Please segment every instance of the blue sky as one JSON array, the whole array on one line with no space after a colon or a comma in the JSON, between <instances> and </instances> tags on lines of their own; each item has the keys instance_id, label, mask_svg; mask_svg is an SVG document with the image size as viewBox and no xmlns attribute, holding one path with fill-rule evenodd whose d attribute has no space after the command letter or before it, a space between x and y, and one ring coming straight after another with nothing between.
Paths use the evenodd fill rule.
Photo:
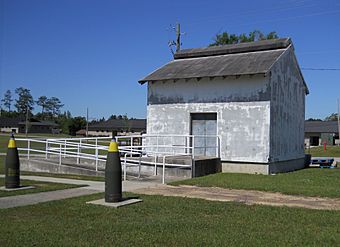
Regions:
<instances>
[{"instance_id":1,"label":"blue sky","mask_svg":"<svg viewBox=\"0 0 340 247\"><path fill-rule=\"evenodd\" d=\"M203 47L212 42L212 37L217 33L224 31L231 33L247 33L255 29L265 32L276 31L280 37L291 37L293 41L300 66L304 68L340 68L340 31L340 2L335 0L253 1L183 1L152 1L74 0L0 0L0 97L8 89L13 90L20 86L31 89L32 95L36 98L42 95L59 97L65 105L63 110L70 110L73 116L86 115L86 107L90 108L90 118L107 117L112 114L126 114L130 117L146 118L146 85L140 86L137 81L158 67L171 60L172 56L167 45L169 39L174 39L175 35L169 26L179 20L183 33L182 48ZM311 92L306 99L306 117L322 118L337 110L336 100L340 95L340 71L314 71L304 70L303 74Z\"/></svg>"}]
</instances>

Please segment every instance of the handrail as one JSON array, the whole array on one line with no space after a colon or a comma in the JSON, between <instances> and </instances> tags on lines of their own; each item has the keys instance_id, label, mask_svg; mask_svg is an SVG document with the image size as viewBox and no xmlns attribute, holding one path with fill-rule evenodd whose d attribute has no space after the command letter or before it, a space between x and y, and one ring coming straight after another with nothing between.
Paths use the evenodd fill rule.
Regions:
<instances>
[{"instance_id":1,"label":"handrail","mask_svg":"<svg viewBox=\"0 0 340 247\"><path fill-rule=\"evenodd\" d=\"M188 167L192 168L193 161L197 152L194 150L202 148L216 149L215 153L218 158L220 155L220 137L211 135L206 136L202 135L168 135L142 134L144 135L117 136L116 139L119 143L119 151L122 155L123 175L125 181L127 170L127 166L138 166L138 176L141 177L141 164L154 165L154 175L157 175L157 168L162 167L162 182L165 183L165 167ZM106 162L106 156L102 152L108 151L108 145L102 145L103 142L109 142L112 137L86 137L84 138L17 138L16 141L27 142L27 147L17 148L21 151L25 151L28 159L34 153L45 154L45 159L49 159L50 156L58 156L60 166L63 158L76 158L76 163L79 164L81 160L95 160L95 170L98 171L99 161ZM180 164L174 164L166 163L166 158L174 156L190 156L192 161L190 165ZM197 138L216 138L216 145L211 145L202 147L196 146ZM153 157L152 162L141 158L144 157ZM131 158L133 156L137 156L137 159ZM163 161L158 162L159 158ZM134 142L136 137L138 141Z\"/></svg>"}]
</instances>

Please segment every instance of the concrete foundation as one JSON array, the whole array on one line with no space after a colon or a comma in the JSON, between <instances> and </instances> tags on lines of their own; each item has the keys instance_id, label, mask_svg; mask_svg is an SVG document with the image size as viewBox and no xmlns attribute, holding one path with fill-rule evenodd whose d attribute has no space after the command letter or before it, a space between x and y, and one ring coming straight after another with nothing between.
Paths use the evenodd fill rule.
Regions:
<instances>
[{"instance_id":1,"label":"concrete foundation","mask_svg":"<svg viewBox=\"0 0 340 247\"><path fill-rule=\"evenodd\" d=\"M29 160L21 159L20 169L23 171L40 172L50 173L63 174L74 174L78 175L97 176L104 176L104 171L94 171L96 170L80 167L71 166L68 164L62 164L60 165L56 163L51 162L51 161L35 159Z\"/></svg>"},{"instance_id":2,"label":"concrete foundation","mask_svg":"<svg viewBox=\"0 0 340 247\"><path fill-rule=\"evenodd\" d=\"M76 164L76 159L72 158L63 158L61 166L59 163L59 159L51 158L47 160L44 158L39 158L38 157L29 160L25 159L21 159L21 170L26 171L51 173L64 174L71 174L93 176L104 176L105 166L105 162L102 161L98 162L98 171L95 171L95 163L90 161L81 161L80 164ZM165 166L165 176L168 177L189 178L202 176L214 173L221 172L221 163L219 158L205 157L197 157L194 161L194 173L191 168L192 161L191 156L172 156L166 158L166 164L178 164L187 165L187 167L173 167ZM155 166L151 163L154 162L154 157L142 157L142 162L151 162L148 164L143 163L139 168L138 162L139 158L133 157L128 158L135 161L135 165L127 164L127 175L138 176L139 172L143 176L155 176ZM156 168L156 175L163 175L163 166L159 164ZM163 161L161 157L158 157L157 163L162 164ZM125 164L122 160L122 166Z\"/></svg>"},{"instance_id":3,"label":"concrete foundation","mask_svg":"<svg viewBox=\"0 0 340 247\"><path fill-rule=\"evenodd\" d=\"M94 201L86 202L86 204L102 205L103 206L116 208L126 206L137 203L142 202L142 199L138 199L132 198L131 199L127 198L119 202L111 203L105 202L105 200L103 199L96 200Z\"/></svg>"},{"instance_id":4,"label":"concrete foundation","mask_svg":"<svg viewBox=\"0 0 340 247\"><path fill-rule=\"evenodd\" d=\"M192 170L192 177L198 177L207 175L221 172L222 170L221 162L220 158L209 158L205 159L195 160L194 166Z\"/></svg>"},{"instance_id":5,"label":"concrete foundation","mask_svg":"<svg viewBox=\"0 0 340 247\"><path fill-rule=\"evenodd\" d=\"M284 172L287 172L301 169L305 168L305 158L300 158L302 159L297 159L285 161L269 163L265 164L266 163L238 163L232 162L222 161L222 172L239 173L258 174L262 174L266 175Z\"/></svg>"}]
</instances>

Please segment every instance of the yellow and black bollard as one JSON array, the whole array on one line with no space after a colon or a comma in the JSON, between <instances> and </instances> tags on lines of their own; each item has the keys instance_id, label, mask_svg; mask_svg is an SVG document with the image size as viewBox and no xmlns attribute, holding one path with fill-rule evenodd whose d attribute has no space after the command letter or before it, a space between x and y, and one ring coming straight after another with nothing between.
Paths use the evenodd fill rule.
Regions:
<instances>
[{"instance_id":1,"label":"yellow and black bollard","mask_svg":"<svg viewBox=\"0 0 340 247\"><path fill-rule=\"evenodd\" d=\"M119 154L118 145L115 139L116 138L113 138L109 146L105 170L105 202L117 202L122 201L122 172L120 158Z\"/></svg>"},{"instance_id":2,"label":"yellow and black bollard","mask_svg":"<svg viewBox=\"0 0 340 247\"><path fill-rule=\"evenodd\" d=\"M5 164L5 188L11 189L14 188L19 188L20 186L20 164L18 152L15 139L13 132L9 141Z\"/></svg>"}]
</instances>

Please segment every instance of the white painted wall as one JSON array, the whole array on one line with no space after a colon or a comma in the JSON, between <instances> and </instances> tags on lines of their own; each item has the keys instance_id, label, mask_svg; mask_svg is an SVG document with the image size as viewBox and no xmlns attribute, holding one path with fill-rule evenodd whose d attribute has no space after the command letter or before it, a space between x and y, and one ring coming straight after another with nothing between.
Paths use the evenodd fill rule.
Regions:
<instances>
[{"instance_id":1,"label":"white painted wall","mask_svg":"<svg viewBox=\"0 0 340 247\"><path fill-rule=\"evenodd\" d=\"M289 48L274 65L271 70L270 86L271 88L271 128L270 133L271 139L270 156L272 161L282 161L304 158L304 132L305 110L305 98L306 90L298 70L293 49Z\"/></svg>"},{"instance_id":2,"label":"white painted wall","mask_svg":"<svg viewBox=\"0 0 340 247\"><path fill-rule=\"evenodd\" d=\"M186 135L190 134L190 113L217 112L217 133L221 138L221 159L229 161L252 162L267 163L269 155L269 140L270 104L267 100L263 102L240 102L218 103L194 103L172 104L148 105L147 110L147 134L173 134Z\"/></svg>"},{"instance_id":3,"label":"white painted wall","mask_svg":"<svg viewBox=\"0 0 340 247\"><path fill-rule=\"evenodd\" d=\"M162 82L154 82L148 83L148 104L186 103L223 102L241 102L248 101L269 100L270 94L268 86L268 79L262 75L258 75L254 76L247 76L229 77L224 79L221 77L217 77L212 80L208 78L202 78L201 80L191 79L187 81L183 79L174 82L173 80Z\"/></svg>"},{"instance_id":4,"label":"white painted wall","mask_svg":"<svg viewBox=\"0 0 340 247\"><path fill-rule=\"evenodd\" d=\"M148 83L147 134L190 134L190 113L216 112L218 133L221 138L221 160L226 161L260 163L264 163L297 159L304 157L304 121L305 99L305 87L297 70L294 52L289 48L279 60L272 67L270 76L266 77L262 75L252 76L243 76L211 79L205 78L198 81L194 79Z\"/></svg>"},{"instance_id":5,"label":"white painted wall","mask_svg":"<svg viewBox=\"0 0 340 247\"><path fill-rule=\"evenodd\" d=\"M2 132L11 133L13 129L14 131L15 129L15 133L18 133L19 132L19 128L17 127L2 127L0 128L0 132Z\"/></svg>"}]
</instances>

